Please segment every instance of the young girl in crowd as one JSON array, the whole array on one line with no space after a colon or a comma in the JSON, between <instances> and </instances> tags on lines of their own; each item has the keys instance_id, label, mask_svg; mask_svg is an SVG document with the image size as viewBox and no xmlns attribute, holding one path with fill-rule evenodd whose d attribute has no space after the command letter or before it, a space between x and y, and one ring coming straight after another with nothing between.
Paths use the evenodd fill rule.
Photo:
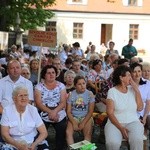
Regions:
<instances>
[{"instance_id":1,"label":"young girl in crowd","mask_svg":"<svg viewBox=\"0 0 150 150\"><path fill-rule=\"evenodd\" d=\"M90 141L91 141L92 129L93 122L92 115L94 109L94 105L95 101L94 96L92 92L87 90L86 87L86 82L84 77L82 76L76 76L74 80L74 85L76 89L73 91L71 93L68 100L67 105L68 124L67 125L66 136L67 144L70 145L74 143L73 135L74 131L83 131L84 139Z\"/></svg>"}]
</instances>

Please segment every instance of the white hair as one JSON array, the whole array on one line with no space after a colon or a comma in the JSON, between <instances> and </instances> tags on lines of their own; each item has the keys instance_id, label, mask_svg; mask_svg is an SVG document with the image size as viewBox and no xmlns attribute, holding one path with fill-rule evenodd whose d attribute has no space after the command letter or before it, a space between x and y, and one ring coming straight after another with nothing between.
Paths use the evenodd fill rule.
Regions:
<instances>
[{"instance_id":1,"label":"white hair","mask_svg":"<svg viewBox=\"0 0 150 150\"><path fill-rule=\"evenodd\" d=\"M143 68L143 69L148 68L150 69L150 63L148 62L143 62L141 63Z\"/></svg>"},{"instance_id":2,"label":"white hair","mask_svg":"<svg viewBox=\"0 0 150 150\"><path fill-rule=\"evenodd\" d=\"M13 97L18 96L16 95L20 92L18 91L25 90L28 94L28 89L24 86L22 85L20 85L18 86L13 89L12 96Z\"/></svg>"},{"instance_id":3,"label":"white hair","mask_svg":"<svg viewBox=\"0 0 150 150\"><path fill-rule=\"evenodd\" d=\"M64 75L64 79L65 78L69 75L67 74L72 74L75 79L76 74L75 73L73 70L67 70Z\"/></svg>"}]
</instances>

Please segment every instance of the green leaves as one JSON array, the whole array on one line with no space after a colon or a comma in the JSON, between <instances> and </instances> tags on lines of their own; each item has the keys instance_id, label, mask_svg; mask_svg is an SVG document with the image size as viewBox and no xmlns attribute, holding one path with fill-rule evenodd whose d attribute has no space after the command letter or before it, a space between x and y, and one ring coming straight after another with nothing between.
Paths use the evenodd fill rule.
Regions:
<instances>
[{"instance_id":1,"label":"green leaves","mask_svg":"<svg viewBox=\"0 0 150 150\"><path fill-rule=\"evenodd\" d=\"M20 28L24 30L36 28L38 26L42 26L46 23L46 19L50 18L54 15L51 11L44 9L47 7L49 7L55 4L55 0L0 0L1 5L0 6L0 22L2 22L0 26L3 26L3 30L5 27L5 30L10 30L12 26L14 28L16 25L16 20L17 14L18 12L21 20L20 27Z\"/></svg>"}]
</instances>

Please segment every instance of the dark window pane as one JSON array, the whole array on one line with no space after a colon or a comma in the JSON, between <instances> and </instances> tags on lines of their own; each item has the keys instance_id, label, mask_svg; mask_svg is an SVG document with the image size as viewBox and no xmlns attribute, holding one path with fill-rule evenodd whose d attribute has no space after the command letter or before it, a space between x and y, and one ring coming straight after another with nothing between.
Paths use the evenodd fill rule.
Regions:
<instances>
[{"instance_id":1,"label":"dark window pane","mask_svg":"<svg viewBox=\"0 0 150 150\"><path fill-rule=\"evenodd\" d=\"M73 32L76 33L77 33L77 29L74 29Z\"/></svg>"},{"instance_id":2,"label":"dark window pane","mask_svg":"<svg viewBox=\"0 0 150 150\"><path fill-rule=\"evenodd\" d=\"M77 23L74 23L74 27L77 27Z\"/></svg>"},{"instance_id":3,"label":"dark window pane","mask_svg":"<svg viewBox=\"0 0 150 150\"><path fill-rule=\"evenodd\" d=\"M82 32L81 28L79 31L80 35Z\"/></svg>"},{"instance_id":4,"label":"dark window pane","mask_svg":"<svg viewBox=\"0 0 150 150\"><path fill-rule=\"evenodd\" d=\"M72 0L72 2L82 2L82 0Z\"/></svg>"},{"instance_id":5,"label":"dark window pane","mask_svg":"<svg viewBox=\"0 0 150 150\"><path fill-rule=\"evenodd\" d=\"M130 30L129 34L132 34L134 32Z\"/></svg>"},{"instance_id":6,"label":"dark window pane","mask_svg":"<svg viewBox=\"0 0 150 150\"><path fill-rule=\"evenodd\" d=\"M134 34L137 35L138 33L138 31L134 31Z\"/></svg>"},{"instance_id":7,"label":"dark window pane","mask_svg":"<svg viewBox=\"0 0 150 150\"><path fill-rule=\"evenodd\" d=\"M77 38L77 35L75 34L73 34L73 38Z\"/></svg>"},{"instance_id":8,"label":"dark window pane","mask_svg":"<svg viewBox=\"0 0 150 150\"><path fill-rule=\"evenodd\" d=\"M134 35L134 39L138 39L138 36L136 35Z\"/></svg>"},{"instance_id":9,"label":"dark window pane","mask_svg":"<svg viewBox=\"0 0 150 150\"><path fill-rule=\"evenodd\" d=\"M82 38L82 36L83 35L79 34L79 38Z\"/></svg>"}]
</instances>

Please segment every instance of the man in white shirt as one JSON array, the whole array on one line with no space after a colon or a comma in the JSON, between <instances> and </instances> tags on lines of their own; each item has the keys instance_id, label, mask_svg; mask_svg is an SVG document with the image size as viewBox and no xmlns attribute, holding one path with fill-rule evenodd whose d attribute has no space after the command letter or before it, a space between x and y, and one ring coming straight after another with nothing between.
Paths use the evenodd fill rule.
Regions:
<instances>
[{"instance_id":1,"label":"man in white shirt","mask_svg":"<svg viewBox=\"0 0 150 150\"><path fill-rule=\"evenodd\" d=\"M33 87L32 82L27 79L25 79L25 78L21 76L21 65L19 61L15 60L12 60L8 62L7 69L8 75L5 77L1 79L0 80L0 114L2 114L3 108L13 103L12 96L12 92L15 87L19 85L22 85L27 87L29 95L29 100L32 101L33 101Z\"/></svg>"}]
</instances>

